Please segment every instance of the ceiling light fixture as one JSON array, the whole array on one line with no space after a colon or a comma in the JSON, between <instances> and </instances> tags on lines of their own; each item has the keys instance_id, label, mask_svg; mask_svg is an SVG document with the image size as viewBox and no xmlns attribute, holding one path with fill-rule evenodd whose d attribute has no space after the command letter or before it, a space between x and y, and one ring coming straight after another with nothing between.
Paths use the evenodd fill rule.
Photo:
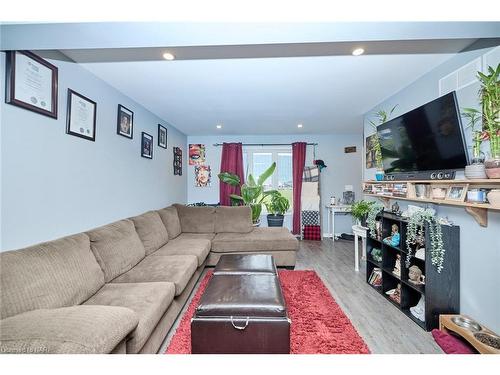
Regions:
<instances>
[{"instance_id":1,"label":"ceiling light fixture","mask_svg":"<svg viewBox=\"0 0 500 375\"><path fill-rule=\"evenodd\" d=\"M364 53L364 49L362 48L357 48L352 51L352 55L357 56L362 55Z\"/></svg>"},{"instance_id":2,"label":"ceiling light fixture","mask_svg":"<svg viewBox=\"0 0 500 375\"><path fill-rule=\"evenodd\" d=\"M221 129L223 127L221 126L223 125L220 124L216 125L217 130L218 129Z\"/></svg>"},{"instance_id":3,"label":"ceiling light fixture","mask_svg":"<svg viewBox=\"0 0 500 375\"><path fill-rule=\"evenodd\" d=\"M303 126L303 124L299 123L297 126L298 128L302 128Z\"/></svg>"},{"instance_id":4,"label":"ceiling light fixture","mask_svg":"<svg viewBox=\"0 0 500 375\"><path fill-rule=\"evenodd\" d=\"M175 59L175 57L172 53L166 52L163 54L163 58L166 60L171 61Z\"/></svg>"}]
</instances>

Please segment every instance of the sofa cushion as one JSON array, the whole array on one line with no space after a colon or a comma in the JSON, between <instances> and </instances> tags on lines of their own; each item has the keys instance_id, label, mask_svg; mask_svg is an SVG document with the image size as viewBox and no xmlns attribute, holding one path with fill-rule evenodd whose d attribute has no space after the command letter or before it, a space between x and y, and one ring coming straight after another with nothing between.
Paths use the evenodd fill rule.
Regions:
<instances>
[{"instance_id":1,"label":"sofa cushion","mask_svg":"<svg viewBox=\"0 0 500 375\"><path fill-rule=\"evenodd\" d=\"M184 233L215 233L215 208L210 206L196 207L191 207L183 205L175 204L178 213L182 231Z\"/></svg>"},{"instance_id":2,"label":"sofa cushion","mask_svg":"<svg viewBox=\"0 0 500 375\"><path fill-rule=\"evenodd\" d=\"M271 228L266 227L262 228L255 228L251 233L217 233L212 243L212 247L211 251L220 253L229 252L264 251L289 251L298 249L298 240L285 228L277 227Z\"/></svg>"},{"instance_id":3,"label":"sofa cushion","mask_svg":"<svg viewBox=\"0 0 500 375\"><path fill-rule=\"evenodd\" d=\"M42 309L30 311L0 320L0 353L35 353L83 354L88 353L94 354L109 353L138 325L137 315L130 309L122 307L106 306L91 306L80 305L54 309Z\"/></svg>"},{"instance_id":4,"label":"sofa cushion","mask_svg":"<svg viewBox=\"0 0 500 375\"><path fill-rule=\"evenodd\" d=\"M181 225L178 214L177 209L173 206L171 206L157 211L163 223L167 230L170 239L176 238L177 236L181 234Z\"/></svg>"},{"instance_id":5,"label":"sofa cushion","mask_svg":"<svg viewBox=\"0 0 500 375\"><path fill-rule=\"evenodd\" d=\"M104 272L105 281L108 282L123 273L128 271L145 257L145 249L135 229L134 224L131 220L125 219L87 232L90 238L91 244L91 248L99 264Z\"/></svg>"},{"instance_id":6,"label":"sofa cushion","mask_svg":"<svg viewBox=\"0 0 500 375\"><path fill-rule=\"evenodd\" d=\"M154 256L184 255L193 255L197 257L197 262L198 267L201 266L207 257L210 251L211 245L211 241L204 239L183 239L178 237L165 245L151 255Z\"/></svg>"},{"instance_id":7,"label":"sofa cushion","mask_svg":"<svg viewBox=\"0 0 500 375\"><path fill-rule=\"evenodd\" d=\"M169 239L169 235L158 213L154 211L150 211L141 215L130 218L133 222L138 235L142 242L145 249L145 254L148 255L157 250L162 246L167 243Z\"/></svg>"},{"instance_id":8,"label":"sofa cushion","mask_svg":"<svg viewBox=\"0 0 500 375\"><path fill-rule=\"evenodd\" d=\"M215 233L181 233L178 238L181 239L205 239L211 241L215 238Z\"/></svg>"},{"instance_id":9,"label":"sofa cushion","mask_svg":"<svg viewBox=\"0 0 500 375\"><path fill-rule=\"evenodd\" d=\"M56 308L79 304L86 300L104 285L104 276L90 248L89 236L82 233L35 245L21 250L11 251L0 253L0 315L2 319L31 310L46 308Z\"/></svg>"},{"instance_id":10,"label":"sofa cushion","mask_svg":"<svg viewBox=\"0 0 500 375\"><path fill-rule=\"evenodd\" d=\"M224 232L229 233L249 233L253 230L252 221L251 208L248 206L231 207L225 206L220 206L216 208L215 214L216 218L215 223L215 232L218 233Z\"/></svg>"},{"instance_id":11,"label":"sofa cushion","mask_svg":"<svg viewBox=\"0 0 500 375\"><path fill-rule=\"evenodd\" d=\"M197 269L198 259L192 255L153 256L151 254L129 271L113 280L113 283L126 283L149 282L170 282L175 284L175 296L180 295Z\"/></svg>"},{"instance_id":12,"label":"sofa cushion","mask_svg":"<svg viewBox=\"0 0 500 375\"><path fill-rule=\"evenodd\" d=\"M107 284L85 303L85 305L98 305L127 307L135 312L139 320L138 325L131 335L131 339L127 341L127 353L138 353L143 346L166 311L173 300L175 292L175 287L173 283L163 282L156 282L152 283L113 283Z\"/></svg>"}]
</instances>

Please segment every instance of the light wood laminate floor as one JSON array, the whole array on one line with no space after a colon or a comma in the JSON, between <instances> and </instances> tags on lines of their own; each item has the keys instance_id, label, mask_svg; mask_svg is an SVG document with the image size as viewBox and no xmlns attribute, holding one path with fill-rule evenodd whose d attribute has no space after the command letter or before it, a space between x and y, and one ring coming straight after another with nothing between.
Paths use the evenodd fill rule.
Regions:
<instances>
[{"instance_id":1,"label":"light wood laminate floor","mask_svg":"<svg viewBox=\"0 0 500 375\"><path fill-rule=\"evenodd\" d=\"M336 301L349 318L370 349L372 353L390 354L395 353L442 353L441 349L436 345L430 333L423 330L375 291L365 282L365 262L361 260L359 273L354 271L354 242L340 240L334 242L329 238L322 241L300 241L300 246L297 256L296 270L314 269L330 291ZM162 346L160 353L164 352L180 320L179 317ZM181 318L189 304L189 301L180 315ZM197 289L195 288L190 300Z\"/></svg>"}]
</instances>

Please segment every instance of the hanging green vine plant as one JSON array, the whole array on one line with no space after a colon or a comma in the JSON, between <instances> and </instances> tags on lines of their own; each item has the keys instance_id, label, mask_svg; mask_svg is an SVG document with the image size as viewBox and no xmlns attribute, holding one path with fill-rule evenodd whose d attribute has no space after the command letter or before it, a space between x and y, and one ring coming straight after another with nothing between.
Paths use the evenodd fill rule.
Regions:
<instances>
[{"instance_id":1,"label":"hanging green vine plant","mask_svg":"<svg viewBox=\"0 0 500 375\"><path fill-rule=\"evenodd\" d=\"M376 202L370 206L370 210L368 213L366 222L370 232L370 236L373 238L376 238L376 218L379 213L384 209L384 206L380 203Z\"/></svg>"},{"instance_id":2,"label":"hanging green vine plant","mask_svg":"<svg viewBox=\"0 0 500 375\"><path fill-rule=\"evenodd\" d=\"M431 264L436 267L438 273L441 273L443 268L445 252L444 245L442 238L442 233L441 226L436 218L434 210L426 209L425 210L416 212L411 216L409 217L409 221L407 226L406 243L408 254L406 258L406 267L410 267L410 261L413 256L414 250L411 246L422 241L424 234L424 227L427 222L428 226L431 243L430 256L431 254Z\"/></svg>"}]
</instances>

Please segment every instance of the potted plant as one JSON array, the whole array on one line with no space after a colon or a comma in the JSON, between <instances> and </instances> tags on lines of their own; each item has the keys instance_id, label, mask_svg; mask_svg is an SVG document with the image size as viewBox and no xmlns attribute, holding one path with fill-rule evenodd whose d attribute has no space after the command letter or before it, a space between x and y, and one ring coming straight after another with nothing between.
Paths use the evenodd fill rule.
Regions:
<instances>
[{"instance_id":1,"label":"potted plant","mask_svg":"<svg viewBox=\"0 0 500 375\"><path fill-rule=\"evenodd\" d=\"M386 110L381 109L374 114L379 123L372 120L369 121L374 129L375 133L374 141L373 145L375 153L375 162L377 170L376 173L376 180L379 181L383 180L384 174L382 159L381 147L380 142L377 131L377 127L387 121L394 111L398 105L395 105L389 112L388 114Z\"/></svg>"},{"instance_id":2,"label":"potted plant","mask_svg":"<svg viewBox=\"0 0 500 375\"><path fill-rule=\"evenodd\" d=\"M277 193L271 195L269 202L265 204L268 212L267 218L268 226L271 227L282 227L284 220L284 214L288 211L290 207L290 203L288 198L284 197L280 192L275 192Z\"/></svg>"},{"instance_id":3,"label":"potted plant","mask_svg":"<svg viewBox=\"0 0 500 375\"><path fill-rule=\"evenodd\" d=\"M239 176L228 172L223 172L218 175L219 179L223 182L233 186L240 186L241 192L241 196L239 195L231 194L230 197L233 205L243 205L251 207L252 215L252 223L256 226L260 225L260 217L262 210L262 204L268 196L278 193L274 190L264 191L263 184L274 172L276 168L276 163L273 163L270 167L261 174L256 182L251 173L247 177L247 183L241 184Z\"/></svg>"},{"instance_id":4,"label":"potted plant","mask_svg":"<svg viewBox=\"0 0 500 375\"><path fill-rule=\"evenodd\" d=\"M489 157L485 162L486 175L490 178L500 178L500 79L500 64L495 68L489 66L487 75L478 71L478 78L481 85L479 93L482 112L482 128L484 132L484 138L490 141L490 153Z\"/></svg>"},{"instance_id":5,"label":"potted plant","mask_svg":"<svg viewBox=\"0 0 500 375\"><path fill-rule=\"evenodd\" d=\"M366 223L367 217L371 209L371 207L374 203L373 201L369 201L361 200L356 202L351 205L351 214L354 220L355 219L361 226L366 227Z\"/></svg>"},{"instance_id":6,"label":"potted plant","mask_svg":"<svg viewBox=\"0 0 500 375\"><path fill-rule=\"evenodd\" d=\"M476 179L487 178L484 163L484 154L481 150L482 141L486 138L486 133L481 128L481 112L474 108L464 108L461 115L469 121L465 128L471 128L472 134L472 141L473 145L472 150L472 159L470 164L465 167L465 177L469 179ZM478 123L480 127L477 127Z\"/></svg>"}]
</instances>

